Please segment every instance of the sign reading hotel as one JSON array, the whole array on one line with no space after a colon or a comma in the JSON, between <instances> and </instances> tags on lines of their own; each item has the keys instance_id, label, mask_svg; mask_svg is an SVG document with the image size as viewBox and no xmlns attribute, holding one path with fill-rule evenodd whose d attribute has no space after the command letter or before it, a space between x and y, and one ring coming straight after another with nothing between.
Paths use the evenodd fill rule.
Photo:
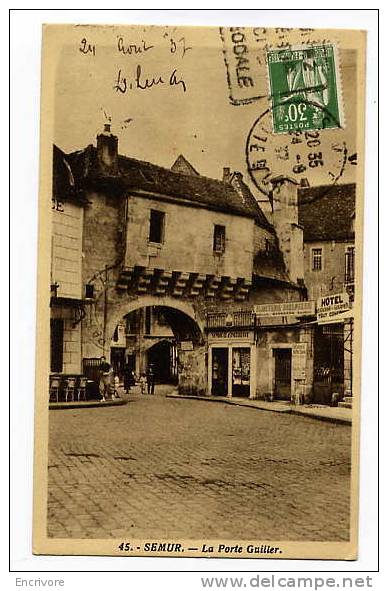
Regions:
<instances>
[{"instance_id":1,"label":"sign reading hotel","mask_svg":"<svg viewBox=\"0 0 388 591\"><path fill-rule=\"evenodd\" d=\"M338 318L340 321L342 314L350 309L349 299L349 295L345 292L336 294L320 297L317 302L317 319L319 324L334 320Z\"/></svg>"},{"instance_id":2,"label":"sign reading hotel","mask_svg":"<svg viewBox=\"0 0 388 591\"><path fill-rule=\"evenodd\" d=\"M297 317L302 316L310 316L315 315L315 301L301 301L297 302L286 302L271 304L263 304L254 306L254 311L257 317L261 318L276 317L293 316Z\"/></svg>"}]
</instances>

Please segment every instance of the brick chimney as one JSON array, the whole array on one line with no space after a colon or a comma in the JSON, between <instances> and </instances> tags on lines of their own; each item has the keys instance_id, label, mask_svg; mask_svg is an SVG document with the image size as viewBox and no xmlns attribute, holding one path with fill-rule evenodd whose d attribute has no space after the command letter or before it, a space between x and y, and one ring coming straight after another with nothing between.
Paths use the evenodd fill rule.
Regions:
<instances>
[{"instance_id":1,"label":"brick chimney","mask_svg":"<svg viewBox=\"0 0 388 591\"><path fill-rule=\"evenodd\" d=\"M111 127L110 123L105 123L103 132L97 136L97 157L99 166L102 173L110 176L114 176L118 174L118 138L111 133Z\"/></svg>"},{"instance_id":2,"label":"brick chimney","mask_svg":"<svg viewBox=\"0 0 388 591\"><path fill-rule=\"evenodd\" d=\"M228 167L224 167L223 169L223 173L222 180L224 183L229 183L230 181L230 168Z\"/></svg>"},{"instance_id":3,"label":"brick chimney","mask_svg":"<svg viewBox=\"0 0 388 591\"><path fill-rule=\"evenodd\" d=\"M273 212L272 219L279 241L279 245L283 255L289 277L295 283L301 283L304 279L304 261L303 238L303 228L299 225L298 214L298 184L294 179L284 176L279 176L271 179L272 187L272 206Z\"/></svg>"}]
</instances>

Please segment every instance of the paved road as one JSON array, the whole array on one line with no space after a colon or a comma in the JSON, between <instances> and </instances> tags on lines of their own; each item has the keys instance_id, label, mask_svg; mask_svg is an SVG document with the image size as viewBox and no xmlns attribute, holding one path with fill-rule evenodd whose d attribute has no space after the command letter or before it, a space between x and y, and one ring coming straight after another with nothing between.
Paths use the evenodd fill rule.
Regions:
<instances>
[{"instance_id":1,"label":"paved road","mask_svg":"<svg viewBox=\"0 0 388 591\"><path fill-rule=\"evenodd\" d=\"M127 405L119 407L55 410L50 412L48 534L53 537L96 538L201 538L333 541L348 540L350 484L350 428L302 417L206 402L155 397L138 397Z\"/></svg>"}]
</instances>

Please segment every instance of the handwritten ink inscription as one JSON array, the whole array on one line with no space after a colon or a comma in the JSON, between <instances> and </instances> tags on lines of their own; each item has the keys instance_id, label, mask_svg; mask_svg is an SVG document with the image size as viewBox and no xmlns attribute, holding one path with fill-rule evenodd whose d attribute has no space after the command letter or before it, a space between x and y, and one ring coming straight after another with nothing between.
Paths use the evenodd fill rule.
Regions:
<instances>
[{"instance_id":1,"label":"handwritten ink inscription","mask_svg":"<svg viewBox=\"0 0 388 591\"><path fill-rule=\"evenodd\" d=\"M116 81L113 87L119 93L124 94L131 90L147 90L160 85L176 86L180 88L186 93L186 84L182 77L178 76L176 68L171 72L170 76L164 77L161 75L147 76L143 73L141 65L137 65L135 74L131 79L124 76L121 69L119 69Z\"/></svg>"},{"instance_id":2,"label":"handwritten ink inscription","mask_svg":"<svg viewBox=\"0 0 388 591\"><path fill-rule=\"evenodd\" d=\"M94 56L96 55L96 46L93 44L88 43L87 39L83 38L80 43L79 50L82 54L86 55L90 54Z\"/></svg>"},{"instance_id":3,"label":"handwritten ink inscription","mask_svg":"<svg viewBox=\"0 0 388 591\"><path fill-rule=\"evenodd\" d=\"M118 52L124 55L130 55L141 54L146 52L154 48L154 45L147 44L147 42L143 40L139 43L125 43L124 38L120 36L118 37L117 48Z\"/></svg>"},{"instance_id":4,"label":"handwritten ink inscription","mask_svg":"<svg viewBox=\"0 0 388 591\"><path fill-rule=\"evenodd\" d=\"M113 50L115 54L124 58L129 58L127 63L131 63L131 58L136 60L135 64L131 64L131 70L126 70L117 66L115 78L112 88L116 93L125 94L131 91L148 91L159 86L173 87L186 94L187 84L182 73L175 66L178 58L179 64L193 48L189 46L185 38L175 34L175 29L164 33L161 38L152 41L147 37L147 33L144 28L145 36L139 39L123 35L116 35L113 48L105 47L99 48L98 55L104 53L109 57L109 51ZM97 45L86 35L78 43L77 50L82 56L97 57ZM152 73L150 64L145 63L149 54L157 53L159 58L160 52L167 52L164 68ZM144 62L141 66L139 62Z\"/></svg>"}]
</instances>

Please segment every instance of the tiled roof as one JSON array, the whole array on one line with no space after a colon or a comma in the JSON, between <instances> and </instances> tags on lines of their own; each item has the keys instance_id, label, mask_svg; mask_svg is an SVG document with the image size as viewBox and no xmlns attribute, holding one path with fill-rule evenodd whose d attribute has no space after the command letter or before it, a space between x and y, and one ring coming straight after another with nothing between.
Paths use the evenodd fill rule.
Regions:
<instances>
[{"instance_id":1,"label":"tiled roof","mask_svg":"<svg viewBox=\"0 0 388 591\"><path fill-rule=\"evenodd\" d=\"M253 218L261 226L273 232L273 229L247 185L241 180L233 184L214 179L197 174L194 168L192 174L178 172L144 161L119 155L119 174L111 181L118 181L124 188L145 191L162 195L178 198L189 203L196 203L211 209ZM82 184L87 180L102 180L102 174L98 166L96 148L89 145L86 149L66 155L78 182Z\"/></svg>"},{"instance_id":2,"label":"tiled roof","mask_svg":"<svg viewBox=\"0 0 388 591\"><path fill-rule=\"evenodd\" d=\"M353 219L355 208L356 184L333 185L304 188L298 190L299 211L299 222L304 230L304 240L309 241L332 240L342 240L354 238Z\"/></svg>"},{"instance_id":3,"label":"tiled roof","mask_svg":"<svg viewBox=\"0 0 388 591\"><path fill-rule=\"evenodd\" d=\"M183 174L143 161L136 160L128 157L119 156L119 165L121 176L126 185L130 187L158 193L164 195L180 198L189 202L201 204L213 209L254 218L261 225L270 226L254 197L247 186L241 191L236 190L232 184L200 175L191 175Z\"/></svg>"}]
</instances>

